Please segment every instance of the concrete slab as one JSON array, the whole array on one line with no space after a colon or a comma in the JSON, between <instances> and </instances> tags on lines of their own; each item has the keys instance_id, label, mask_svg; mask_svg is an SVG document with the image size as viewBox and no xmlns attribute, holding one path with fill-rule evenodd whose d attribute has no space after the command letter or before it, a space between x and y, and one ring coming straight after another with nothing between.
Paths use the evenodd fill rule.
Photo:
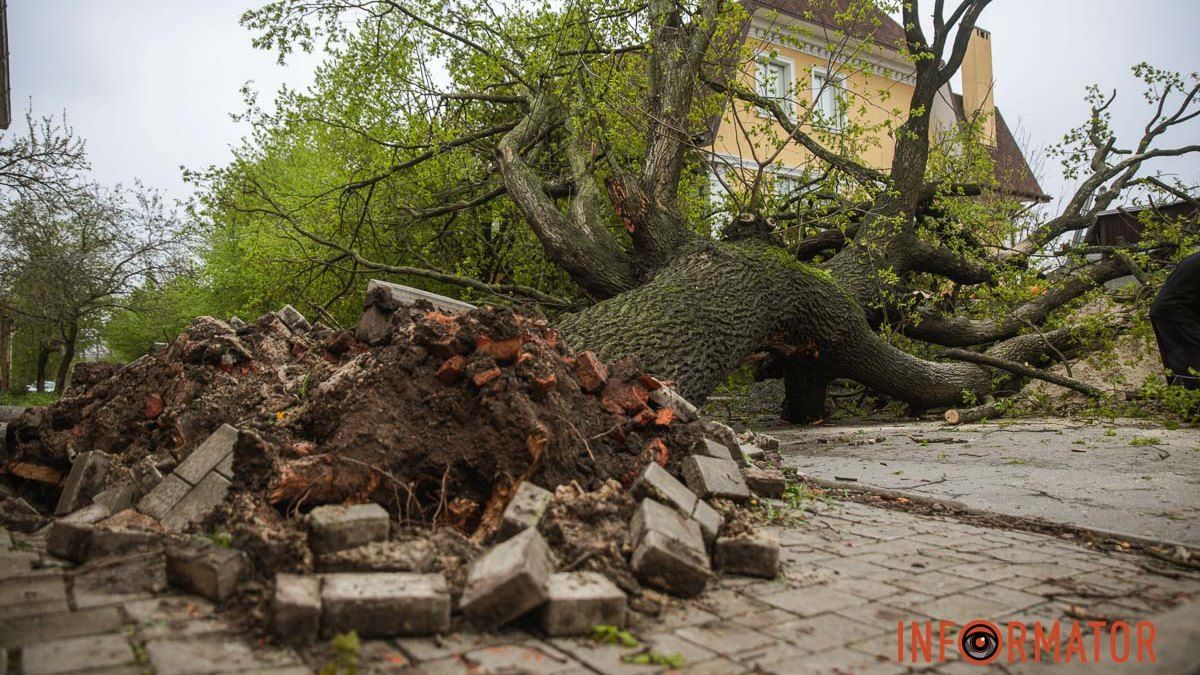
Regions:
<instances>
[{"instance_id":1,"label":"concrete slab","mask_svg":"<svg viewBox=\"0 0 1200 675\"><path fill-rule=\"evenodd\" d=\"M1115 423L1031 419L946 427L934 421L880 425L797 427L771 430L780 440L785 465L817 478L844 482L848 487L865 486L881 487L925 497L958 501L966 506L1012 516L1038 517L1073 525L1200 547L1200 435L1193 429L1172 429L1138 420L1119 420Z\"/></svg>"}]
</instances>

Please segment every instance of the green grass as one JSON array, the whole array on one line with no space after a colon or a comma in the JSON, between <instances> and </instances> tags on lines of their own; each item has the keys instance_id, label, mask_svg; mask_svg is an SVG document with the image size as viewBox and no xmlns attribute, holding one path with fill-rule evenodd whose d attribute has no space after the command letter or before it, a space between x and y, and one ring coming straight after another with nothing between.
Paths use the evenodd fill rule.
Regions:
<instances>
[{"instance_id":1,"label":"green grass","mask_svg":"<svg viewBox=\"0 0 1200 675\"><path fill-rule=\"evenodd\" d=\"M43 406L48 405L58 400L59 396L55 393L21 392L10 391L0 393L0 405L19 406Z\"/></svg>"},{"instance_id":2,"label":"green grass","mask_svg":"<svg viewBox=\"0 0 1200 675\"><path fill-rule=\"evenodd\" d=\"M1150 446L1159 445L1163 443L1162 439L1154 436L1147 436L1143 437L1136 437L1130 440L1130 445L1137 447Z\"/></svg>"}]
</instances>

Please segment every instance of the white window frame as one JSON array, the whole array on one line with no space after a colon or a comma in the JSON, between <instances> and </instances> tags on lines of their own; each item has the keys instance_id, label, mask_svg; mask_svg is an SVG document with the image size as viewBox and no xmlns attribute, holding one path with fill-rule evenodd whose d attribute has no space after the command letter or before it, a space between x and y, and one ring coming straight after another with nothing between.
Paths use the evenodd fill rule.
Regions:
<instances>
[{"instance_id":1,"label":"white window frame","mask_svg":"<svg viewBox=\"0 0 1200 675\"><path fill-rule=\"evenodd\" d=\"M767 64L776 65L782 67L784 84L780 97L769 97L779 101L789 118L795 120L795 103L794 99L795 87L795 62L787 57L764 54L755 60L755 93L765 97L762 91L760 79L762 65ZM773 117L766 109L758 108L758 116L769 118Z\"/></svg>"},{"instance_id":2,"label":"white window frame","mask_svg":"<svg viewBox=\"0 0 1200 675\"><path fill-rule=\"evenodd\" d=\"M845 92L845 76L839 76L824 68L812 68L812 102L813 110L819 110L823 115L826 111L821 108L821 96L825 93L832 93L836 98L838 90ZM839 110L834 117L833 124L820 127L827 131L842 132L846 127L848 120L848 107L844 92L837 101ZM831 87L825 87L823 82L829 82Z\"/></svg>"}]
</instances>

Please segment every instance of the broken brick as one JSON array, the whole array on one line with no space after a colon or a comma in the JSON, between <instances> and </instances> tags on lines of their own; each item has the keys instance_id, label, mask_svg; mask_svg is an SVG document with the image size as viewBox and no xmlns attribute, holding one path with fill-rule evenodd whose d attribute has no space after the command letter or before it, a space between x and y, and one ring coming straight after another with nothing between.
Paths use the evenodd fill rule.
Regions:
<instances>
[{"instance_id":1,"label":"broken brick","mask_svg":"<svg viewBox=\"0 0 1200 675\"><path fill-rule=\"evenodd\" d=\"M460 355L455 355L445 360L439 368L436 374L438 380L445 384L452 384L460 378L465 364L465 358Z\"/></svg>"},{"instance_id":2,"label":"broken brick","mask_svg":"<svg viewBox=\"0 0 1200 675\"><path fill-rule=\"evenodd\" d=\"M599 392L606 384L608 375L607 368L592 351L586 351L579 355L576 361L576 371L582 390L591 393Z\"/></svg>"},{"instance_id":3,"label":"broken brick","mask_svg":"<svg viewBox=\"0 0 1200 675\"><path fill-rule=\"evenodd\" d=\"M670 425L673 420L675 415L674 411L668 408L664 408L659 410L656 415L654 423L658 426L666 427Z\"/></svg>"},{"instance_id":4,"label":"broken brick","mask_svg":"<svg viewBox=\"0 0 1200 675\"><path fill-rule=\"evenodd\" d=\"M544 378L535 378L533 381L534 389L541 393L548 393L556 388L557 384L557 380L556 375L552 374Z\"/></svg>"},{"instance_id":5,"label":"broken brick","mask_svg":"<svg viewBox=\"0 0 1200 675\"><path fill-rule=\"evenodd\" d=\"M670 457L669 449L661 438L655 438L648 444L647 448L654 462L661 466L665 467L669 461Z\"/></svg>"},{"instance_id":6,"label":"broken brick","mask_svg":"<svg viewBox=\"0 0 1200 675\"><path fill-rule=\"evenodd\" d=\"M523 342L522 337L518 336L504 340L495 341L485 335L481 335L476 338L476 350L492 355L497 361L502 363L511 362L517 359Z\"/></svg>"},{"instance_id":7,"label":"broken brick","mask_svg":"<svg viewBox=\"0 0 1200 675\"><path fill-rule=\"evenodd\" d=\"M497 367L494 366L490 368L476 373L472 376L472 380L477 387L482 387L500 376L502 371Z\"/></svg>"},{"instance_id":8,"label":"broken brick","mask_svg":"<svg viewBox=\"0 0 1200 675\"><path fill-rule=\"evenodd\" d=\"M164 410L165 406L162 396L156 393L152 393L145 396L145 416L149 419L154 419L161 415Z\"/></svg>"}]
</instances>

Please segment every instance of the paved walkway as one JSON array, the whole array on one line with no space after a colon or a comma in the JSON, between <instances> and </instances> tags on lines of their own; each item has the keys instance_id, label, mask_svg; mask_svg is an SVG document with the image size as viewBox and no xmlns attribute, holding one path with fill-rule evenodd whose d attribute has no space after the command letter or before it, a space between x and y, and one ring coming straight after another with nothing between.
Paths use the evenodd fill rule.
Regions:
<instances>
[{"instance_id":1,"label":"paved walkway","mask_svg":"<svg viewBox=\"0 0 1200 675\"><path fill-rule=\"evenodd\" d=\"M815 500L802 520L769 526L784 545L783 576L773 581L720 577L701 598L675 606L657 619L638 619L631 629L644 646L659 654L678 654L686 664L681 672L702 674L791 673L887 674L910 671L909 665L896 663L896 621L933 620L1049 621L1066 618L1133 621L1170 610L1200 589L1200 577L1169 568L1168 576L1152 573L1159 563L1132 553L1093 550L1054 537L979 528L949 519L914 515L856 504ZM38 538L0 531L0 661L0 673L158 673L162 675L232 672L286 675L318 671L333 658L327 646L301 653L240 634L205 600L182 595L130 596L109 593L97 572L67 570L41 552ZM669 666L637 665L621 661L640 649L597 644L587 639L544 639L530 630L509 629L497 635L456 634L437 638L363 642L360 673L553 673L557 675L675 672ZM920 666L920 671L948 675L989 671L958 661L952 649L948 663ZM1166 673L1194 672L1166 646ZM1195 611L1177 623L1200 624Z\"/></svg>"},{"instance_id":2,"label":"paved walkway","mask_svg":"<svg viewBox=\"0 0 1200 675\"><path fill-rule=\"evenodd\" d=\"M785 465L826 480L853 479L847 486L874 486L956 501L977 509L1017 516L1037 516L1074 525L1200 547L1200 433L1195 429L1172 429L1135 421L1112 423L1074 423L1061 420L1022 420L947 427L933 422L882 425L794 427L769 432L780 439Z\"/></svg>"}]
</instances>

